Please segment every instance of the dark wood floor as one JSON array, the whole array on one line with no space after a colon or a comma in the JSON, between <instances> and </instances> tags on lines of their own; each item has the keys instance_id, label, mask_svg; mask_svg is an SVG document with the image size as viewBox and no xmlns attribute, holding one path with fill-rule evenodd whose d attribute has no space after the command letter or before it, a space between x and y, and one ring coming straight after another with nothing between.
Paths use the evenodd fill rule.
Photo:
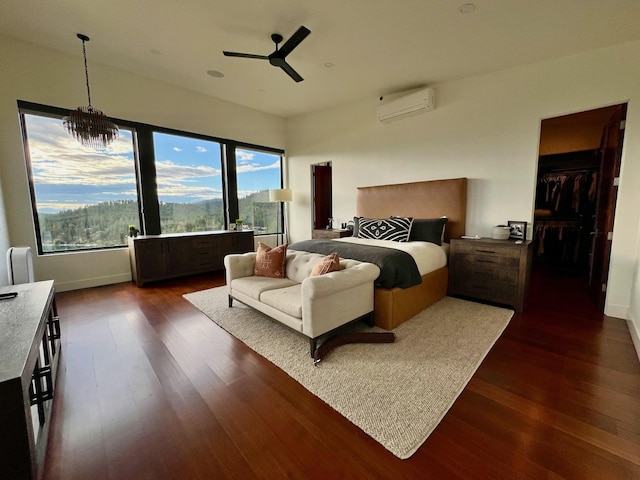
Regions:
<instances>
[{"instance_id":1,"label":"dark wood floor","mask_svg":"<svg viewBox=\"0 0 640 480\"><path fill-rule=\"evenodd\" d=\"M514 318L445 418L418 451L409 460L399 460L276 367L227 334L182 298L181 294L223 284L222 275L198 277L167 282L140 289L129 283L57 294L57 304L62 323L63 345L45 474L47 479L283 479L393 479L640 478L640 366L624 321L599 315L580 289L581 279L537 270L534 276L529 309Z\"/></svg>"}]
</instances>

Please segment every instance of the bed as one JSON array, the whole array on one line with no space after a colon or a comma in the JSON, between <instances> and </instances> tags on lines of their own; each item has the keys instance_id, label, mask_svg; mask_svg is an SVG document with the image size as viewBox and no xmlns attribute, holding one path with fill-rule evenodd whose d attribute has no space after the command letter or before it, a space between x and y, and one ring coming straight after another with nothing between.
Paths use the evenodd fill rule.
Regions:
<instances>
[{"instance_id":1,"label":"bed","mask_svg":"<svg viewBox=\"0 0 640 480\"><path fill-rule=\"evenodd\" d=\"M410 217L417 219L430 219L444 216L448 217L444 237L445 244L452 238L458 238L465 234L467 194L467 178L462 178L362 187L357 188L356 216L369 218ZM420 276L421 283L405 288L376 286L374 301L374 321L376 325L387 330L391 330L442 298L447 295L448 269L446 265ZM295 242L301 250L300 242Z\"/></svg>"}]
</instances>

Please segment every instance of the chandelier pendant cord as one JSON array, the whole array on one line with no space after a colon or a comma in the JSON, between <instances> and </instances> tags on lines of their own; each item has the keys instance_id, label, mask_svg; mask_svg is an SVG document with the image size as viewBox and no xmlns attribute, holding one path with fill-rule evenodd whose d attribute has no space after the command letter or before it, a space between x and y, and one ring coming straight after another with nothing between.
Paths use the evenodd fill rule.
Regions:
<instances>
[{"instance_id":1,"label":"chandelier pendant cord","mask_svg":"<svg viewBox=\"0 0 640 480\"><path fill-rule=\"evenodd\" d=\"M85 38L81 38L82 42L83 50L84 63L85 73L86 84L88 97L88 105L89 109L93 109L92 108L89 79L88 68L85 42L86 42Z\"/></svg>"}]
</instances>

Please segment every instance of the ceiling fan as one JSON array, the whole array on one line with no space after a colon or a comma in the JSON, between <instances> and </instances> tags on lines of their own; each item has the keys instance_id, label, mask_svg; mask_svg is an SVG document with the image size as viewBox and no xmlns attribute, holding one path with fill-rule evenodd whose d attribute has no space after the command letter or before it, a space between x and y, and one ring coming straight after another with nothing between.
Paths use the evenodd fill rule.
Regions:
<instances>
[{"instance_id":1,"label":"ceiling fan","mask_svg":"<svg viewBox=\"0 0 640 480\"><path fill-rule=\"evenodd\" d=\"M285 60L288 54L304 40L312 31L303 26L301 26L279 49L278 46L283 40L282 35L275 33L270 36L276 46L274 52L269 55L261 55L224 51L223 52L224 56L258 59L268 60L271 65L279 67L293 79L297 82L301 82L303 79Z\"/></svg>"}]
</instances>

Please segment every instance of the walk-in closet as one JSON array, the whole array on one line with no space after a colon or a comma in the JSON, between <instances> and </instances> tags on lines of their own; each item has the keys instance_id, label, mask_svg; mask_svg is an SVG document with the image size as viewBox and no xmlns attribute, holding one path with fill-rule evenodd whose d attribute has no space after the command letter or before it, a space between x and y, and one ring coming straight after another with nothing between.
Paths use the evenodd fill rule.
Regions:
<instances>
[{"instance_id":1,"label":"walk-in closet","mask_svg":"<svg viewBox=\"0 0 640 480\"><path fill-rule=\"evenodd\" d=\"M596 206L600 157L598 149L563 154L547 155L539 158L539 168L535 203L533 239L534 243L534 257L536 262L579 274L588 273L590 247L592 242L591 232L595 229Z\"/></svg>"},{"instance_id":2,"label":"walk-in closet","mask_svg":"<svg viewBox=\"0 0 640 480\"><path fill-rule=\"evenodd\" d=\"M605 296L618 181L620 170L626 108L626 104L621 104L544 120L541 125L539 156L532 239L533 243L533 287L554 290L536 298L549 298L570 290L579 298L593 305L599 311L603 310Z\"/></svg>"}]
</instances>

